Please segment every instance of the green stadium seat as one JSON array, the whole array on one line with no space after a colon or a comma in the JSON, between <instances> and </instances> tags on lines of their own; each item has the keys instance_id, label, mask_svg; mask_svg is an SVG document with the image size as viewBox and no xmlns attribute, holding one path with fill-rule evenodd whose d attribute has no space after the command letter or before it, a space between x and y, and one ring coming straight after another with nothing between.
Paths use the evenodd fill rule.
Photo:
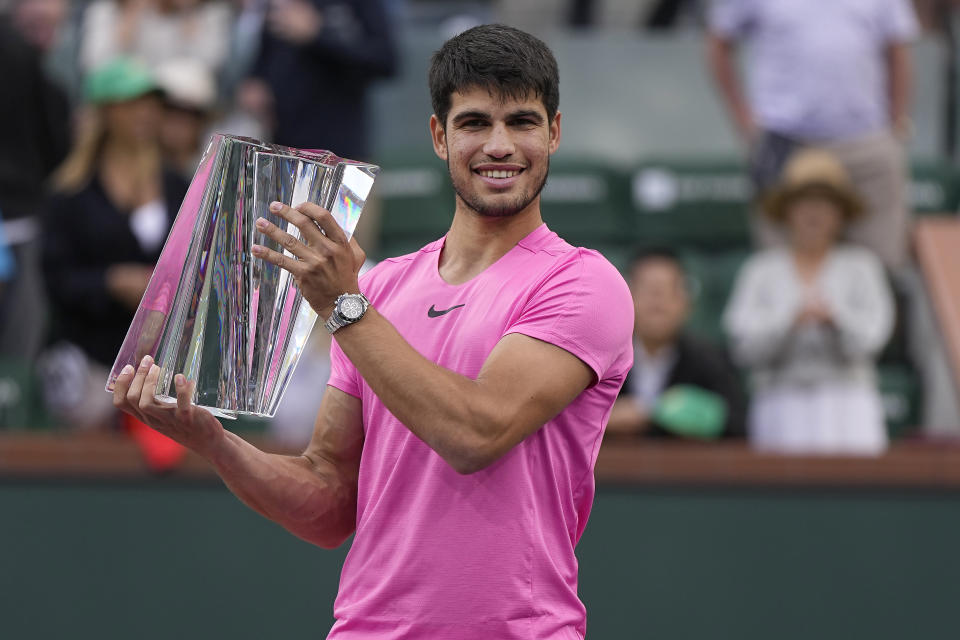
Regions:
<instances>
[{"instance_id":1,"label":"green stadium seat","mask_svg":"<svg viewBox=\"0 0 960 640\"><path fill-rule=\"evenodd\" d=\"M681 260L688 274L693 302L693 307L687 325L688 329L695 335L718 344L725 343L725 335L722 324L722 318L739 269L750 254L749 250L744 247L710 252L694 249L680 250Z\"/></svg>"},{"instance_id":2,"label":"green stadium seat","mask_svg":"<svg viewBox=\"0 0 960 640\"><path fill-rule=\"evenodd\" d=\"M911 167L911 179L909 191L909 197L910 205L917 214L941 214L945 212L956 212L960 203L960 175L952 163L940 160L914 161Z\"/></svg>"},{"instance_id":3,"label":"green stadium seat","mask_svg":"<svg viewBox=\"0 0 960 640\"><path fill-rule=\"evenodd\" d=\"M638 165L632 173L631 190L634 220L638 243L644 245L694 246L714 249L722 247L744 246L750 243L748 217L751 200L751 185L742 162L738 160L685 159L681 160L651 160Z\"/></svg>"},{"instance_id":4,"label":"green stadium seat","mask_svg":"<svg viewBox=\"0 0 960 640\"><path fill-rule=\"evenodd\" d=\"M629 177L626 173L609 168L606 164L577 161L554 160L551 164L548 181L542 193L541 208L543 217L548 226L573 245L593 248L608 247L627 247L631 244L633 218L630 210Z\"/></svg>"},{"instance_id":5,"label":"green stadium seat","mask_svg":"<svg viewBox=\"0 0 960 640\"><path fill-rule=\"evenodd\" d=\"M0 428L29 429L50 427L52 422L43 404L39 385L32 367L29 362L11 358L0 358Z\"/></svg>"},{"instance_id":6,"label":"green stadium seat","mask_svg":"<svg viewBox=\"0 0 960 640\"><path fill-rule=\"evenodd\" d=\"M920 426L921 392L921 384L918 373L908 364L881 364L878 369L878 385L882 398L887 427L891 438L902 437L909 434Z\"/></svg>"},{"instance_id":7,"label":"green stadium seat","mask_svg":"<svg viewBox=\"0 0 960 640\"><path fill-rule=\"evenodd\" d=\"M440 159L433 155L413 154L380 157L381 172L375 183L374 193L382 202L380 228L379 257L399 255L419 248L440 236L449 228L454 208L454 196L446 167Z\"/></svg>"}]
</instances>

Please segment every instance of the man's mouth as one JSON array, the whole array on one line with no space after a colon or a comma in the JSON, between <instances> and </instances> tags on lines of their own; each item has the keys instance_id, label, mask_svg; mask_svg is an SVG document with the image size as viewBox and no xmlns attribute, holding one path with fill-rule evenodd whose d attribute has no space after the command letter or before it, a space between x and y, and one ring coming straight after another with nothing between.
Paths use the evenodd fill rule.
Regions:
<instances>
[{"instance_id":1,"label":"man's mouth","mask_svg":"<svg viewBox=\"0 0 960 640\"><path fill-rule=\"evenodd\" d=\"M486 178L503 179L515 177L521 173L525 169L519 168L502 169L482 168L474 169L474 172L481 176Z\"/></svg>"}]
</instances>

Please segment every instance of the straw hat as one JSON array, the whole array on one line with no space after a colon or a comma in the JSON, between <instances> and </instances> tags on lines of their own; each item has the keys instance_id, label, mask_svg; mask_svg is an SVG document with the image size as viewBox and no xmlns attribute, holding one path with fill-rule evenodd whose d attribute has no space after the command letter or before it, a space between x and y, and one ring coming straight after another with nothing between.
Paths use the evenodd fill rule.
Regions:
<instances>
[{"instance_id":1,"label":"straw hat","mask_svg":"<svg viewBox=\"0 0 960 640\"><path fill-rule=\"evenodd\" d=\"M789 159L782 173L780 182L771 192L764 202L764 210L773 220L784 221L789 205L798 198L806 196L826 197L835 202L843 213L847 221L855 219L865 211L862 199L856 190L847 171L834 155L822 149L806 148L795 152Z\"/></svg>"}]
</instances>

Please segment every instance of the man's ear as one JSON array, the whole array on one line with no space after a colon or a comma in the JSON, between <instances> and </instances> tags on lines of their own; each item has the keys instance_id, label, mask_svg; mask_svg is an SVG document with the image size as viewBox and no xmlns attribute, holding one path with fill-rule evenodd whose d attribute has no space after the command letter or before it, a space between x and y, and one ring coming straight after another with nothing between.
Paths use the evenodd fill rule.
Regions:
<instances>
[{"instance_id":1,"label":"man's ear","mask_svg":"<svg viewBox=\"0 0 960 640\"><path fill-rule=\"evenodd\" d=\"M549 132L550 139L549 140L549 153L552 154L557 150L561 137L561 123L562 113L558 111L550 123Z\"/></svg>"},{"instance_id":2,"label":"man's ear","mask_svg":"<svg viewBox=\"0 0 960 640\"><path fill-rule=\"evenodd\" d=\"M430 116L429 125L433 147L437 156L444 161L448 161L448 157L446 139L446 131L444 125L435 114Z\"/></svg>"}]
</instances>

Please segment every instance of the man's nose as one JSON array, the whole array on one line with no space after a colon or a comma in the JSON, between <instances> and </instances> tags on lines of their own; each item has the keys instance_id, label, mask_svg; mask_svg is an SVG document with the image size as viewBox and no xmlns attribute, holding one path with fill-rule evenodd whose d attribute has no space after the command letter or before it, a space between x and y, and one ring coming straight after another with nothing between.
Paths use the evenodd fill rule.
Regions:
<instances>
[{"instance_id":1,"label":"man's nose","mask_svg":"<svg viewBox=\"0 0 960 640\"><path fill-rule=\"evenodd\" d=\"M502 123L493 126L490 131L490 135L484 145L483 151L486 155L496 158L503 158L511 155L514 151L514 146L509 129Z\"/></svg>"}]
</instances>

